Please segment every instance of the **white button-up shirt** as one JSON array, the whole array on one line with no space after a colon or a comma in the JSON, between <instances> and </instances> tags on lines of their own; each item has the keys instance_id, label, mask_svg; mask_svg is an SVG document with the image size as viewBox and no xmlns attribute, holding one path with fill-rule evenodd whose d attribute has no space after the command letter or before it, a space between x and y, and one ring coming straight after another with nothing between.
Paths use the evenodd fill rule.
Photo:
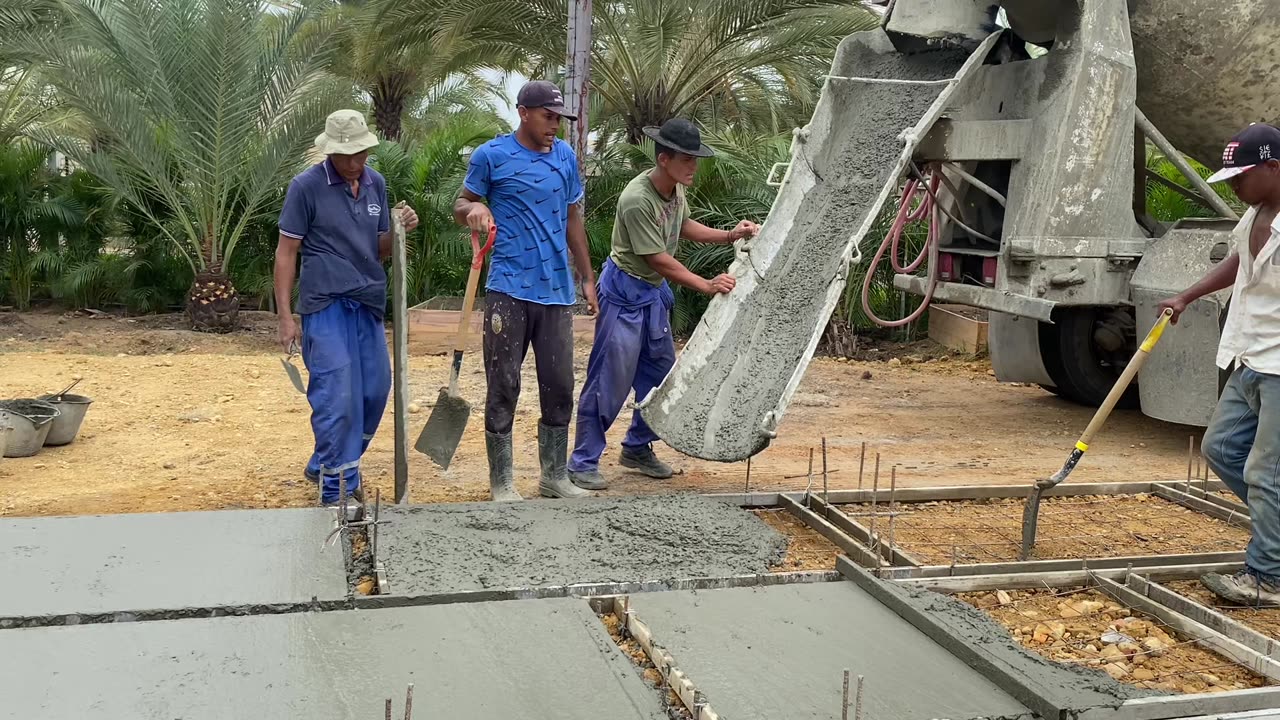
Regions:
<instances>
[{"instance_id":1,"label":"white button-up shirt","mask_svg":"<svg viewBox=\"0 0 1280 720\"><path fill-rule=\"evenodd\" d=\"M1237 358L1244 365L1259 373L1280 375L1280 252L1280 214L1272 223L1270 237L1255 258L1250 253L1250 235L1257 213L1257 207L1250 207L1232 232L1240 260L1227 319L1222 332L1217 359L1218 367L1225 369Z\"/></svg>"}]
</instances>

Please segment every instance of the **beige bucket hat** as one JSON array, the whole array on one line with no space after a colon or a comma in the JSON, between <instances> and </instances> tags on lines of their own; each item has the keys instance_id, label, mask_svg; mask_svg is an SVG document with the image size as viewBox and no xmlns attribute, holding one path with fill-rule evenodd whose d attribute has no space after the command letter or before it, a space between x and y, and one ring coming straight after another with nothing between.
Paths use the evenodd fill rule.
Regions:
<instances>
[{"instance_id":1,"label":"beige bucket hat","mask_svg":"<svg viewBox=\"0 0 1280 720\"><path fill-rule=\"evenodd\" d=\"M362 113L348 108L332 112L326 119L325 131L316 137L315 144L315 153L324 156L332 154L355 154L378 145L378 139L369 129Z\"/></svg>"}]
</instances>

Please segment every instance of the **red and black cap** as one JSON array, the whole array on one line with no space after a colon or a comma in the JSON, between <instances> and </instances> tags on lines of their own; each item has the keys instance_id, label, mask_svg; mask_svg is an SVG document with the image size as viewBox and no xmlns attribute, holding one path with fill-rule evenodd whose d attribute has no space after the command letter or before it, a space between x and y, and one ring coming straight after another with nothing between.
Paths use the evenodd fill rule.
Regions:
<instances>
[{"instance_id":1,"label":"red and black cap","mask_svg":"<svg viewBox=\"0 0 1280 720\"><path fill-rule=\"evenodd\" d=\"M1280 159L1280 129L1265 123L1254 123L1235 135L1223 150L1222 169L1208 178L1208 182L1215 183L1227 180L1271 159Z\"/></svg>"},{"instance_id":2,"label":"red and black cap","mask_svg":"<svg viewBox=\"0 0 1280 720\"><path fill-rule=\"evenodd\" d=\"M565 107L563 95L560 89L552 82L541 80L537 80L526 83L517 94L517 105L532 109L537 108L544 108L572 121L576 121L576 116L569 113Z\"/></svg>"}]
</instances>

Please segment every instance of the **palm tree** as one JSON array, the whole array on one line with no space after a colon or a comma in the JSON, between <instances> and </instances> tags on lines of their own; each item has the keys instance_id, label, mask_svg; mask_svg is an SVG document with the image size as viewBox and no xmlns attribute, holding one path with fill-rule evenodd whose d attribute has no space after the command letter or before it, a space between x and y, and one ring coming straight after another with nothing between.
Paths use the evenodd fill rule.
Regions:
<instances>
[{"instance_id":1,"label":"palm tree","mask_svg":"<svg viewBox=\"0 0 1280 720\"><path fill-rule=\"evenodd\" d=\"M420 143L412 145L384 143L375 150L371 162L387 179L389 198L407 200L419 215L420 227L407 237L408 249L407 287L409 304L416 304L442 293L459 293L465 284L471 257L471 248L464 231L453 220L452 207L467 169L467 151L508 130L504 123L491 113L469 111L452 113L440 119Z\"/></svg>"},{"instance_id":2,"label":"palm tree","mask_svg":"<svg viewBox=\"0 0 1280 720\"><path fill-rule=\"evenodd\" d=\"M50 167L48 148L21 140L0 147L0 235L0 279L6 280L7 292L0 292L0 297L7 297L20 311L30 306L34 278L41 264L41 258L57 257L59 240L64 233L84 223L85 209L59 187L61 179Z\"/></svg>"},{"instance_id":3,"label":"palm tree","mask_svg":"<svg viewBox=\"0 0 1280 720\"><path fill-rule=\"evenodd\" d=\"M444 37L439 33L420 36L417 42L400 45L388 41L398 31L383 20L383 12L396 0L339 0L328 11L339 31L334 39L337 46L332 69L335 74L350 80L369 96L375 126L384 140L402 141L405 119L420 113L427 105L459 109L491 110L499 90L473 71L484 57L473 51L465 37Z\"/></svg>"},{"instance_id":4,"label":"palm tree","mask_svg":"<svg viewBox=\"0 0 1280 720\"><path fill-rule=\"evenodd\" d=\"M847 0L608 0L594 4L593 31L592 90L602 100L601 117L612 118L630 144L640 142L642 128L676 116L694 118L709 126L729 124L764 132L786 130L807 120L840 39L854 32L876 27L879 17L860 4ZM546 68L560 68L565 58L567 7L566 0L397 0L387 11L387 24L398 29L399 42L409 44L427 37L463 38L501 67L518 67L529 75L546 75Z\"/></svg>"},{"instance_id":5,"label":"palm tree","mask_svg":"<svg viewBox=\"0 0 1280 720\"><path fill-rule=\"evenodd\" d=\"M325 70L332 49L323 30L302 39L299 31L312 18L309 11L299 10L282 15L265 15L256 0L67 0L56 42L45 42L33 32L22 49L66 104L92 126L89 138L44 131L33 134L85 167L177 247L195 277L186 302L195 329L226 332L238 326L239 296L224 271L247 227L270 208L268 204L299 165L310 142L334 106L329 99L336 90Z\"/></svg>"}]
</instances>

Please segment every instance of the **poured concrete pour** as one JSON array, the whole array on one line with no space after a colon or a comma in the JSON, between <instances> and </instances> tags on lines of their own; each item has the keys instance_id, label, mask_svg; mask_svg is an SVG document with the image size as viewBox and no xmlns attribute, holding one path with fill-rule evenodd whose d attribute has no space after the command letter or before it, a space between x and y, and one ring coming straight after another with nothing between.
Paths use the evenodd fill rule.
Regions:
<instances>
[{"instance_id":1,"label":"poured concrete pour","mask_svg":"<svg viewBox=\"0 0 1280 720\"><path fill-rule=\"evenodd\" d=\"M0 658L0 717L92 720L263 719L350 720L382 718L385 698L394 698L395 717L402 717L406 684L415 683L413 717L476 720L556 719L561 720L660 720L658 693L645 685L582 600L558 599L390 609L4 630Z\"/></svg>"},{"instance_id":2,"label":"poured concrete pour","mask_svg":"<svg viewBox=\"0 0 1280 720\"><path fill-rule=\"evenodd\" d=\"M449 504L384 509L387 524L380 529L378 557L384 562L393 595L414 595L471 590L553 586L592 582L642 581L711 576L727 576L767 572L785 554L786 539L755 516L733 505L694 495L560 501L530 501L515 503Z\"/></svg>"},{"instance_id":3,"label":"poured concrete pour","mask_svg":"<svg viewBox=\"0 0 1280 720\"><path fill-rule=\"evenodd\" d=\"M0 618L300 603L319 600L340 600L348 594L341 545L322 551L321 544L333 526L333 514L321 508L110 515L106 516L0 519L0 574L10 592L0 593Z\"/></svg>"},{"instance_id":4,"label":"poured concrete pour","mask_svg":"<svg viewBox=\"0 0 1280 720\"><path fill-rule=\"evenodd\" d=\"M728 269L739 281L734 293L716 296L667 378L640 406L642 416L667 443L683 453L707 460L740 461L765 449L808 362L842 289L853 247L896 183L897 165L905 145L898 135L917 124L942 92L944 84L891 84L832 79L826 84L813 118L795 143L789 175L759 235ZM853 34L842 42L830 73L837 76L941 81L955 76L967 56L963 52L937 51L907 56L896 54L882 29Z\"/></svg>"},{"instance_id":5,"label":"poured concrete pour","mask_svg":"<svg viewBox=\"0 0 1280 720\"><path fill-rule=\"evenodd\" d=\"M780 718L840 718L843 668L865 676L863 717L902 720L989 718L1032 718L1030 710L849 581L759 588L632 594L630 609L652 630L655 641L670 652L678 666L701 691L718 714L736 720L776 720Z\"/></svg>"}]
</instances>

